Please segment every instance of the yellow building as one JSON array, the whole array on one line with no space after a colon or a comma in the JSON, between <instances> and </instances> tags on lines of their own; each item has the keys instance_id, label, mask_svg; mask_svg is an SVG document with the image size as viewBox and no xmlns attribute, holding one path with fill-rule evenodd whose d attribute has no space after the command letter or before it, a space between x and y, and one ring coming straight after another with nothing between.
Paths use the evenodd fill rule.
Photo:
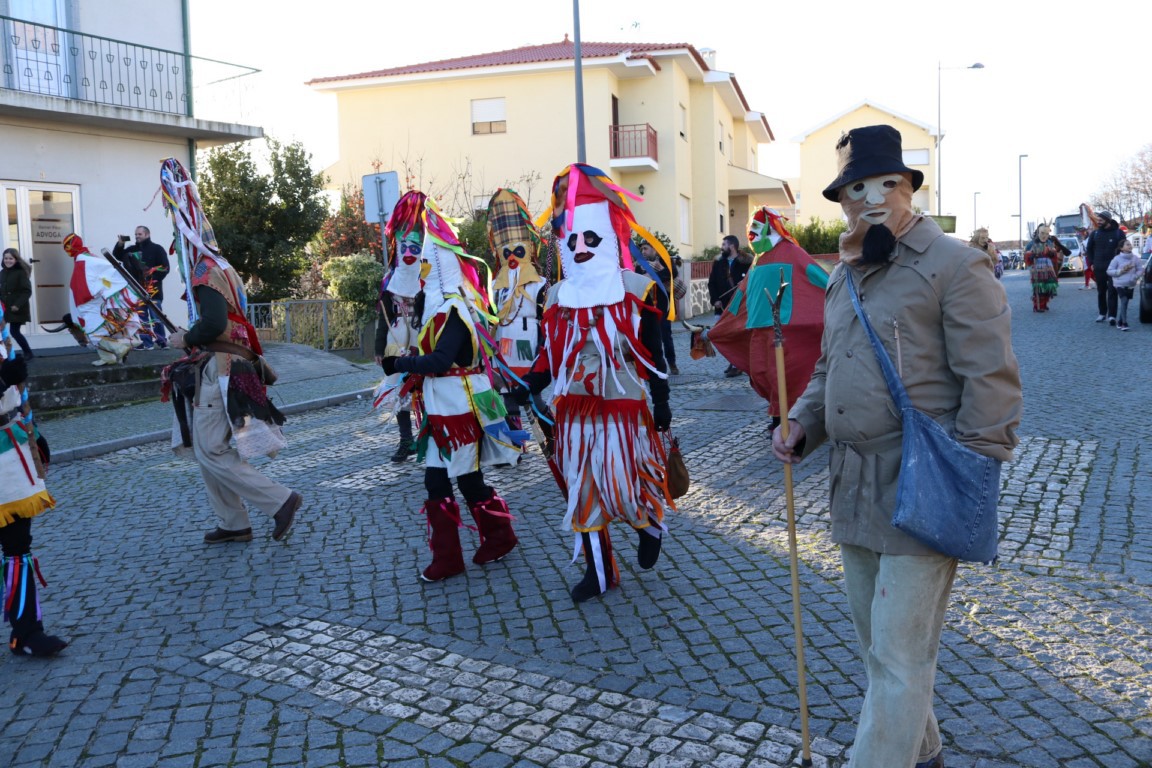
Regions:
<instances>
[{"instance_id":1,"label":"yellow building","mask_svg":"<svg viewBox=\"0 0 1152 768\"><path fill-rule=\"evenodd\" d=\"M364 73L314 79L308 84L319 92L336 94L340 160L327 171L334 186L358 185L364 175L391 170L399 172L402 188L418 188L439 199L449 212L457 214L486 207L489 196L500 185L517 189L534 214L544 208L549 185L559 169L577 160L574 43L565 41ZM715 69L715 52L685 44L581 43L586 162L607 172L619 185L644 198L631 204L640 223L665 234L686 258L718 244L724 235L735 234L744 242L749 209L766 203L790 215L793 198L787 183L758 173L758 149L775 139L763 114L750 108L734 75Z\"/></svg>"},{"instance_id":2,"label":"yellow building","mask_svg":"<svg viewBox=\"0 0 1152 768\"><path fill-rule=\"evenodd\" d=\"M924 183L913 197L913 207L927 213L935 210L936 175L935 171L936 143L934 128L871 102L864 101L814 127L796 139L801 144L800 159L801 177L797 184L798 192L796 199L797 223L806 223L816 218L828 221L840 220L843 216L841 205L824 199L822 192L827 185L837 177L837 155L835 146L841 135L854 128L879 124L890 124L902 134L903 163L924 173Z\"/></svg>"}]
</instances>

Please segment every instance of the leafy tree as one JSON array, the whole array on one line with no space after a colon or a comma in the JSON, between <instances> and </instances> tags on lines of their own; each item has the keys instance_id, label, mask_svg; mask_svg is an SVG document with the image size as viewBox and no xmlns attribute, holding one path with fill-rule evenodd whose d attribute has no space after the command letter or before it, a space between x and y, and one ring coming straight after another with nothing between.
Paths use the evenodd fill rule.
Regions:
<instances>
[{"instance_id":1,"label":"leafy tree","mask_svg":"<svg viewBox=\"0 0 1152 768\"><path fill-rule=\"evenodd\" d=\"M269 137L266 141L268 174L261 173L248 144L236 144L210 150L206 155L199 187L206 214L214 229L221 252L248 282L252 300L265 301L291 296L296 281L310 264L304 249L318 232L327 214L322 194L325 176L310 169L311 156L298 141L285 145Z\"/></svg>"},{"instance_id":2,"label":"leafy tree","mask_svg":"<svg viewBox=\"0 0 1152 768\"><path fill-rule=\"evenodd\" d=\"M483 260L494 271L496 264L488 237L486 222L487 216L483 213L478 213L459 222L453 221L459 240L465 251L471 255Z\"/></svg>"},{"instance_id":3,"label":"leafy tree","mask_svg":"<svg viewBox=\"0 0 1152 768\"><path fill-rule=\"evenodd\" d=\"M363 252L346 256L334 256L323 265L322 272L330 290L335 297L356 307L357 319L361 322L366 322L374 316L376 304L384 271L383 265L370 253Z\"/></svg>"},{"instance_id":4,"label":"leafy tree","mask_svg":"<svg viewBox=\"0 0 1152 768\"><path fill-rule=\"evenodd\" d=\"M337 211L328 216L321 227L319 235L314 245L313 252L323 261L335 256L347 256L357 253L368 253L378 260L382 261L382 251L381 228L379 224L366 222L364 215L364 197L362 188L352 184L347 184L342 188L340 205Z\"/></svg>"}]
</instances>

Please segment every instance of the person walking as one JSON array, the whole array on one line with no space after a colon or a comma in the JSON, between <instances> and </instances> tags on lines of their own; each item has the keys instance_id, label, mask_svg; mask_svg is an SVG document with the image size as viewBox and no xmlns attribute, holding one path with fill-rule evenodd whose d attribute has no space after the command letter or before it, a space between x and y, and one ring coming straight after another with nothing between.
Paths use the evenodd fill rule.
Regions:
<instances>
[{"instance_id":1,"label":"person walking","mask_svg":"<svg viewBox=\"0 0 1152 768\"><path fill-rule=\"evenodd\" d=\"M1129 303L1133 296L1135 287L1141 274L1142 260L1135 252L1131 243L1126 238L1120 247L1120 251L1112 260L1108 268L1107 273L1113 284L1117 295L1117 302L1116 325L1121 331L1128 331L1127 312Z\"/></svg>"},{"instance_id":2,"label":"person walking","mask_svg":"<svg viewBox=\"0 0 1152 768\"><path fill-rule=\"evenodd\" d=\"M3 251L2 262L0 266L0 300L5 308L5 314L11 339L18 345L25 360L31 360L35 357L26 339L21 332L21 326L31 322L31 310L32 288L30 280L31 266L23 259L16 248L8 248Z\"/></svg>"},{"instance_id":3,"label":"person walking","mask_svg":"<svg viewBox=\"0 0 1152 768\"><path fill-rule=\"evenodd\" d=\"M748 271L749 266L740 257L738 239L732 235L724 236L721 246L721 252L713 264L708 283L709 295L715 314L718 318L727 307L738 286ZM729 364L725 371L726 378L740 376L743 372L734 365Z\"/></svg>"},{"instance_id":4,"label":"person walking","mask_svg":"<svg viewBox=\"0 0 1152 768\"><path fill-rule=\"evenodd\" d=\"M509 440L505 408L487 373L490 362L478 328L491 313L475 259L464 252L457 236L431 199L425 199L419 222L424 236L420 256L423 277L420 333L415 354L385 357L381 363L386 376L402 373L414 376L413 409L424 416L417 449L426 461L424 481L427 499L423 504L433 561L419 574L422 580L433 583L465 572L459 529L463 524L452 486L453 480L468 504L481 540L472 560L477 565L493 564L508 555L518 544L507 502L484 480L483 467L518 462L522 449ZM417 221L394 217L398 239L405 240Z\"/></svg>"},{"instance_id":5,"label":"person walking","mask_svg":"<svg viewBox=\"0 0 1152 768\"><path fill-rule=\"evenodd\" d=\"M829 277L821 355L808 386L789 412L787 440L782 425L773 432L772 452L780 462L797 463L826 442L830 445L830 511L833 541L840 546L846 593L867 676L867 686L849 764L850 768L944 768L943 746L932 706L939 644L958 561L929 548L892 526L902 454L902 421L893 404L879 361L854 307L847 280L857 285L861 303L893 361L916 408L931 415L965 447L1003 462L1011 459L1023 407L1019 369L1011 344L1011 311L988 254L944 235L937 223L913 211L912 195L923 183L923 174L904 165L899 131L886 124L848 130L838 141L838 175L823 192L825 198L842 204L849 226L840 241L840 262Z\"/></svg>"},{"instance_id":6,"label":"person walking","mask_svg":"<svg viewBox=\"0 0 1152 768\"><path fill-rule=\"evenodd\" d=\"M1029 267L1032 287L1033 312L1048 312L1050 300L1058 294L1058 274L1064 256L1071 252L1055 236L1050 235L1050 225L1043 223L1038 226L1025 252L1025 264Z\"/></svg>"},{"instance_id":7,"label":"person walking","mask_svg":"<svg viewBox=\"0 0 1152 768\"><path fill-rule=\"evenodd\" d=\"M1107 268L1118 251L1125 236L1109 211L1102 211L1095 215L1099 223L1089 236L1085 244L1086 261L1091 262L1096 283L1098 300L1098 315L1095 321L1099 323L1107 320L1110 325L1116 325L1117 295L1111 280L1107 274Z\"/></svg>"},{"instance_id":8,"label":"person walking","mask_svg":"<svg viewBox=\"0 0 1152 768\"><path fill-rule=\"evenodd\" d=\"M679 275L679 270L674 259L670 269L663 264L652 245L645 241L640 244L639 248L641 256L659 278L656 295L657 305L663 315L661 322L661 336L664 355L670 375L681 375L677 365L672 323L668 316L670 307L674 300L674 284ZM636 271L641 274L647 273L642 264L637 263Z\"/></svg>"}]
</instances>

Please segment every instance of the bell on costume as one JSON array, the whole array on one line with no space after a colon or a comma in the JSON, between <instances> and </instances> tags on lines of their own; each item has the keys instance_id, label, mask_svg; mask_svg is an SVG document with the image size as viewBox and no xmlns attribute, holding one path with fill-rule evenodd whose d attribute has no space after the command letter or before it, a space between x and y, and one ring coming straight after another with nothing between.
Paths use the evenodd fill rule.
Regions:
<instances>
[{"instance_id":1,"label":"bell on costume","mask_svg":"<svg viewBox=\"0 0 1152 768\"><path fill-rule=\"evenodd\" d=\"M503 558L516 547L518 541L512 526L512 518L506 501L496 494L495 489L490 489L491 495L486 501L468 504L477 526L481 543L473 558L474 563L480 565L495 562Z\"/></svg>"},{"instance_id":2,"label":"bell on costume","mask_svg":"<svg viewBox=\"0 0 1152 768\"><path fill-rule=\"evenodd\" d=\"M427 582L436 582L464 572L465 568L459 535L459 528L461 523L459 506L452 497L426 500L424 507L429 531L429 545L433 555L433 561L422 573L420 578Z\"/></svg>"}]
</instances>

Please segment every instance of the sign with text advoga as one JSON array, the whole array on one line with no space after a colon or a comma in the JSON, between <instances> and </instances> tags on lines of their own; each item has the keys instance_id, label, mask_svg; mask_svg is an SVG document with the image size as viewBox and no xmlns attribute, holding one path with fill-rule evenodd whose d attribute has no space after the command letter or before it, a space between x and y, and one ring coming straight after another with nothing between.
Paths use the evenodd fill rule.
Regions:
<instances>
[{"instance_id":1,"label":"sign with text advoga","mask_svg":"<svg viewBox=\"0 0 1152 768\"><path fill-rule=\"evenodd\" d=\"M69 233L70 223L58 218L32 218L32 235L34 243L41 244L61 244L65 236Z\"/></svg>"}]
</instances>

